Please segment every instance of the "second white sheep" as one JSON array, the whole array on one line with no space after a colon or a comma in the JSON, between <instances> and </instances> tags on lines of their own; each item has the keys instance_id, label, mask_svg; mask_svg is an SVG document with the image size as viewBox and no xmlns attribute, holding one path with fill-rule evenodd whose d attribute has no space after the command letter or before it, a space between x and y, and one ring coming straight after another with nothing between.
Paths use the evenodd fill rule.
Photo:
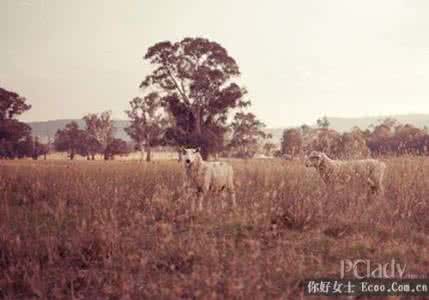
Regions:
<instances>
[{"instance_id":1,"label":"second white sheep","mask_svg":"<svg viewBox=\"0 0 429 300\"><path fill-rule=\"evenodd\" d=\"M306 160L305 165L308 167L314 167L319 173L322 179L331 191L333 189L338 185L347 183L352 180L359 180L367 185L370 192L377 195L384 195L384 188L383 179L386 167L385 163L374 159L352 160L348 161L334 160L330 159L325 153L321 152L313 151Z\"/></svg>"}]
</instances>

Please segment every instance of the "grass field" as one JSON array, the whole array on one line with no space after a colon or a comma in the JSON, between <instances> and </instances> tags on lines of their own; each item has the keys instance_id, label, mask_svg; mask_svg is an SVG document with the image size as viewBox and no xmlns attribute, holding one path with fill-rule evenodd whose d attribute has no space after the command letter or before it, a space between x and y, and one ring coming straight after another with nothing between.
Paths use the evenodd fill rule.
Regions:
<instances>
[{"instance_id":1,"label":"grass field","mask_svg":"<svg viewBox=\"0 0 429 300\"><path fill-rule=\"evenodd\" d=\"M316 172L305 168L302 163L273 160L234 161L238 208L222 210L215 196L208 199L212 206L210 211L190 212L190 196L182 194L183 176L181 165L175 161L144 163L121 161L0 161L0 299L194 299L212 299L227 298L258 299L277 298L294 300L302 298L303 280L308 278L339 277L341 259L359 258L384 263L394 260L407 266L406 273L429 277L429 159L408 157L387 159L386 190L385 197L371 201L364 197L360 187L350 187L333 195L328 195Z\"/></svg>"}]
</instances>

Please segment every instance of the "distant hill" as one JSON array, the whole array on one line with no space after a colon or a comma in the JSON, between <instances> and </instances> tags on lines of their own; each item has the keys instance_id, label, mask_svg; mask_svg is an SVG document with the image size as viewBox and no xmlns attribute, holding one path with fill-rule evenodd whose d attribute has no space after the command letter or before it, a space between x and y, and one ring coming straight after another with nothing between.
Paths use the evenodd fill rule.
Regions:
<instances>
[{"instance_id":1,"label":"distant hill","mask_svg":"<svg viewBox=\"0 0 429 300\"><path fill-rule=\"evenodd\" d=\"M366 129L372 124L377 124L379 121L389 117L396 119L401 123L408 123L421 128L425 126L429 126L429 114L411 114L407 115L378 116L374 117L348 118L328 117L331 128L341 132L348 131L355 126L357 126L362 129ZM63 119L61 120L54 120L39 122L31 122L27 123L32 127L33 135L39 136L42 141L47 141L49 136L53 139L57 130L64 128L66 124L72 121L76 121L80 127L84 128L84 124L83 120ZM129 137L123 129L128 126L129 122L126 120L114 120L115 133L115 137L121 138L127 141L131 141ZM269 128L265 131L272 134L274 143L279 143L281 139L282 133L285 128Z\"/></svg>"},{"instance_id":2,"label":"distant hill","mask_svg":"<svg viewBox=\"0 0 429 300\"><path fill-rule=\"evenodd\" d=\"M395 119L399 122L405 124L410 124L423 129L424 126L429 126L429 114L410 114L408 115L398 115L386 116L370 117L352 118L348 118L328 117L331 125L330 127L336 130L341 132L348 131L356 126L362 129L367 129L370 125L374 125L387 118L391 118Z\"/></svg>"},{"instance_id":3,"label":"distant hill","mask_svg":"<svg viewBox=\"0 0 429 300\"><path fill-rule=\"evenodd\" d=\"M78 123L80 128L84 128L85 124L83 120L79 119L62 119L60 120L53 120L38 122L32 122L26 123L31 126L32 130L34 136L38 136L42 141L46 141L50 138L53 139L58 129L64 128L67 123L74 121ZM125 120L114 120L114 128L115 126L114 137L121 138L127 141L131 141L129 137L123 129L128 126L129 122Z\"/></svg>"}]
</instances>

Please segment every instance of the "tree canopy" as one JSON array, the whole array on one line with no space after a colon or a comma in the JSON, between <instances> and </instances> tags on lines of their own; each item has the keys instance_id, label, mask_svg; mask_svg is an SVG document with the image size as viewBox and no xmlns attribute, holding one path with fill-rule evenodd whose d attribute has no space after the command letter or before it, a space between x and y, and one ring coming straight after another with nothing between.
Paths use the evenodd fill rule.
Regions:
<instances>
[{"instance_id":1,"label":"tree canopy","mask_svg":"<svg viewBox=\"0 0 429 300\"><path fill-rule=\"evenodd\" d=\"M247 91L234 81L240 74L239 68L236 62L220 44L201 38L186 38L179 42L173 43L168 41L159 43L149 48L144 58L155 68L141 83L142 88L148 90L154 90L158 92L164 105L174 118L175 122L171 126L167 136L178 144L185 145L201 146L204 158L210 152L216 151L220 146L227 128L228 113L231 109L248 106L250 102L243 99Z\"/></svg>"},{"instance_id":2,"label":"tree canopy","mask_svg":"<svg viewBox=\"0 0 429 300\"><path fill-rule=\"evenodd\" d=\"M0 88L0 158L12 158L26 156L31 156L31 150L28 154L23 150L29 148L22 145L28 145L28 143L31 139L31 127L15 118L31 108L31 105L27 104L25 98L20 96L16 93Z\"/></svg>"},{"instance_id":3,"label":"tree canopy","mask_svg":"<svg viewBox=\"0 0 429 300\"><path fill-rule=\"evenodd\" d=\"M140 149L145 148L147 153L146 160L151 161L151 147L161 144L166 129L169 124L169 119L163 108L159 95L155 91L143 97L136 97L129 102L131 109L126 111L126 113L130 120L130 125L125 130L130 137L136 142Z\"/></svg>"},{"instance_id":4,"label":"tree canopy","mask_svg":"<svg viewBox=\"0 0 429 300\"><path fill-rule=\"evenodd\" d=\"M259 145L261 140L264 140L267 136L263 129L265 128L265 124L258 120L253 113L249 113L239 112L235 116L233 121L231 125L232 131L232 137L229 146L230 150L233 152L234 156L245 158L250 158L254 156L258 150Z\"/></svg>"}]
</instances>

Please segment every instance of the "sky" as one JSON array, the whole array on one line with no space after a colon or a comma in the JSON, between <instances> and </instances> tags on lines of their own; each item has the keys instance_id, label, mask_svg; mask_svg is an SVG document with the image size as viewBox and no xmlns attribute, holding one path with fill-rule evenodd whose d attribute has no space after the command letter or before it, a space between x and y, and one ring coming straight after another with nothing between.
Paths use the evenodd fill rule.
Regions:
<instances>
[{"instance_id":1,"label":"sky","mask_svg":"<svg viewBox=\"0 0 429 300\"><path fill-rule=\"evenodd\" d=\"M429 1L423 0L267 0L261 1L231 0L120 0L0 0L0 86L26 97L33 107L20 118L25 121L79 118L88 113L111 110L114 118L124 119L129 100L141 93L138 86L151 69L142 58L149 47L160 41L179 41L185 37L203 37L220 43L237 62L242 74L239 82L249 91L248 98L253 102L250 110L270 127L280 127L314 123L321 116L355 117L429 112Z\"/></svg>"}]
</instances>

